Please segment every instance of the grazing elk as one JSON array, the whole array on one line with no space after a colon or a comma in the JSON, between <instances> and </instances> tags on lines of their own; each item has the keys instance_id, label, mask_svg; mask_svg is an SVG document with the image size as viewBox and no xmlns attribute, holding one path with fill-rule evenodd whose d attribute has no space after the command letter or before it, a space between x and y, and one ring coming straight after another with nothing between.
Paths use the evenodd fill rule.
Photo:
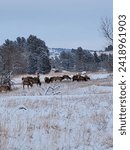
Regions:
<instances>
[{"instance_id":1,"label":"grazing elk","mask_svg":"<svg viewBox=\"0 0 130 150\"><path fill-rule=\"evenodd\" d=\"M64 79L71 80L71 76L70 78L69 75L63 75L62 79L63 78Z\"/></svg>"},{"instance_id":2,"label":"grazing elk","mask_svg":"<svg viewBox=\"0 0 130 150\"><path fill-rule=\"evenodd\" d=\"M45 83L50 83L50 78L49 77L45 77L45 79L44 77Z\"/></svg>"},{"instance_id":3,"label":"grazing elk","mask_svg":"<svg viewBox=\"0 0 130 150\"><path fill-rule=\"evenodd\" d=\"M1 85L0 88L0 92L6 91L10 91L11 89L12 88L8 85Z\"/></svg>"},{"instance_id":4,"label":"grazing elk","mask_svg":"<svg viewBox=\"0 0 130 150\"><path fill-rule=\"evenodd\" d=\"M50 82L52 82L56 81L55 78L56 77L50 77Z\"/></svg>"},{"instance_id":5,"label":"grazing elk","mask_svg":"<svg viewBox=\"0 0 130 150\"><path fill-rule=\"evenodd\" d=\"M80 75L77 74L73 76L72 79L74 81L78 81L80 76Z\"/></svg>"},{"instance_id":6,"label":"grazing elk","mask_svg":"<svg viewBox=\"0 0 130 150\"><path fill-rule=\"evenodd\" d=\"M63 77L55 76L57 77L50 77L50 82L59 81L61 82L63 79Z\"/></svg>"},{"instance_id":7,"label":"grazing elk","mask_svg":"<svg viewBox=\"0 0 130 150\"><path fill-rule=\"evenodd\" d=\"M87 81L87 78L83 76L79 76L78 80L76 81Z\"/></svg>"},{"instance_id":8,"label":"grazing elk","mask_svg":"<svg viewBox=\"0 0 130 150\"><path fill-rule=\"evenodd\" d=\"M30 85L31 88L33 85L31 81L26 77L27 78L22 77L23 88L24 90L24 86L27 85L28 89Z\"/></svg>"},{"instance_id":9,"label":"grazing elk","mask_svg":"<svg viewBox=\"0 0 130 150\"><path fill-rule=\"evenodd\" d=\"M86 74L84 77L88 80L90 80L90 76L89 78Z\"/></svg>"},{"instance_id":10,"label":"grazing elk","mask_svg":"<svg viewBox=\"0 0 130 150\"><path fill-rule=\"evenodd\" d=\"M74 80L72 81L87 81L91 79L87 76L88 75L82 76L78 74L76 75L74 75L72 79Z\"/></svg>"},{"instance_id":11,"label":"grazing elk","mask_svg":"<svg viewBox=\"0 0 130 150\"><path fill-rule=\"evenodd\" d=\"M55 76L55 81L60 81L60 83L63 79L63 77L61 77L57 76L56 78Z\"/></svg>"}]
</instances>

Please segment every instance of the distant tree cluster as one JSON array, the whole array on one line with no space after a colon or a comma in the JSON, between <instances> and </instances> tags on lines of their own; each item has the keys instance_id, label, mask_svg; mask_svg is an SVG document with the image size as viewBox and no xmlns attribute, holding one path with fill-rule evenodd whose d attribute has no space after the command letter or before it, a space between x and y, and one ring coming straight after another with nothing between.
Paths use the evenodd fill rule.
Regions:
<instances>
[{"instance_id":1,"label":"distant tree cluster","mask_svg":"<svg viewBox=\"0 0 130 150\"><path fill-rule=\"evenodd\" d=\"M110 45L104 49L106 50L104 51L113 51L113 47L114 46Z\"/></svg>"},{"instance_id":2,"label":"distant tree cluster","mask_svg":"<svg viewBox=\"0 0 130 150\"><path fill-rule=\"evenodd\" d=\"M23 37L16 37L18 38L14 41L7 39L4 44L0 46L0 72L12 72L16 74L27 73L34 73L38 72L45 73L49 72L51 69L51 67L49 57L49 51L45 43L45 42L33 35L31 35L26 39Z\"/></svg>"},{"instance_id":3,"label":"distant tree cluster","mask_svg":"<svg viewBox=\"0 0 130 150\"><path fill-rule=\"evenodd\" d=\"M77 71L94 71L103 70L112 71L113 69L113 55L111 54L107 54L103 53L100 55L97 54L96 51L92 54L90 51L84 50L80 47L76 48L78 49L72 49L72 50L68 52L64 51L61 52L59 57L56 57L51 59L51 63L53 68L56 68L60 70Z\"/></svg>"}]
</instances>

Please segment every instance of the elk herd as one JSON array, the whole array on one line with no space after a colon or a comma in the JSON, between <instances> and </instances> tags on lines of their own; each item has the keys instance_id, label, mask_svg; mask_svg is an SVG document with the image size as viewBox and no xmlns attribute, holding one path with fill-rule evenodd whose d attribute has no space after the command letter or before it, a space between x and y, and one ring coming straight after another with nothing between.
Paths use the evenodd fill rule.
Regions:
<instances>
[{"instance_id":1,"label":"elk herd","mask_svg":"<svg viewBox=\"0 0 130 150\"><path fill-rule=\"evenodd\" d=\"M44 78L44 82L48 84L51 83L55 82L59 81L57 82L62 82L63 80L74 81L79 81L77 82L82 81L86 81L91 80L89 79L91 78L86 75L82 76L81 74L76 74L71 77L68 75L58 76L46 77ZM41 83L39 74L35 77L30 76L24 77L22 77L22 83L23 89L24 89L26 85L29 89L29 87L33 87L34 84L38 85L36 86L41 86ZM10 91L11 89L11 84L7 84L5 85L1 85L0 88L0 92L5 91Z\"/></svg>"}]
</instances>

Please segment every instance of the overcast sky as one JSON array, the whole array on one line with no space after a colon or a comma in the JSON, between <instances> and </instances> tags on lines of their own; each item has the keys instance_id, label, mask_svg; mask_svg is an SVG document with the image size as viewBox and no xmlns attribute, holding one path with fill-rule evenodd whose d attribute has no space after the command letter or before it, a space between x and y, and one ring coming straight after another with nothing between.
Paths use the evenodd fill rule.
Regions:
<instances>
[{"instance_id":1,"label":"overcast sky","mask_svg":"<svg viewBox=\"0 0 130 150\"><path fill-rule=\"evenodd\" d=\"M18 36L27 38L31 34L35 35L45 41L47 46L50 48L52 47L71 48L76 48L80 46L86 49L102 49L106 46L106 42L102 34L99 30L100 30L101 18L108 17L112 19L112 0L0 0L0 46L6 39L15 40Z\"/></svg>"}]
</instances>

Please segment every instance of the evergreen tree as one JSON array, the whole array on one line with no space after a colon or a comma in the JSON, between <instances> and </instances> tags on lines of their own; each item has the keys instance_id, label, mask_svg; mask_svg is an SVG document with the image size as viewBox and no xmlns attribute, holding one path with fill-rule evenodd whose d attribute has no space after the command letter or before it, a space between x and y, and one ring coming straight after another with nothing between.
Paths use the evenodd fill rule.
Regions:
<instances>
[{"instance_id":1,"label":"evergreen tree","mask_svg":"<svg viewBox=\"0 0 130 150\"><path fill-rule=\"evenodd\" d=\"M100 60L95 50L94 55L94 61L95 63L99 63L100 61Z\"/></svg>"},{"instance_id":2,"label":"evergreen tree","mask_svg":"<svg viewBox=\"0 0 130 150\"><path fill-rule=\"evenodd\" d=\"M113 51L113 47L114 46L110 45L104 49L106 50L104 51Z\"/></svg>"},{"instance_id":3,"label":"evergreen tree","mask_svg":"<svg viewBox=\"0 0 130 150\"><path fill-rule=\"evenodd\" d=\"M45 73L50 71L51 69L51 67L49 57L49 51L46 45L45 46L45 42L40 39L39 40L36 36L30 35L28 39L27 40L27 49L29 56L29 60L27 70L30 73L34 73L38 71L42 73Z\"/></svg>"},{"instance_id":4,"label":"evergreen tree","mask_svg":"<svg viewBox=\"0 0 130 150\"><path fill-rule=\"evenodd\" d=\"M3 45L2 44L1 50L1 54L3 61L2 59L3 63L3 71L11 72L13 71L14 73L18 73L19 71L22 72L23 63L23 59L24 59L21 52L19 51L17 46L16 43L7 39Z\"/></svg>"}]
</instances>

